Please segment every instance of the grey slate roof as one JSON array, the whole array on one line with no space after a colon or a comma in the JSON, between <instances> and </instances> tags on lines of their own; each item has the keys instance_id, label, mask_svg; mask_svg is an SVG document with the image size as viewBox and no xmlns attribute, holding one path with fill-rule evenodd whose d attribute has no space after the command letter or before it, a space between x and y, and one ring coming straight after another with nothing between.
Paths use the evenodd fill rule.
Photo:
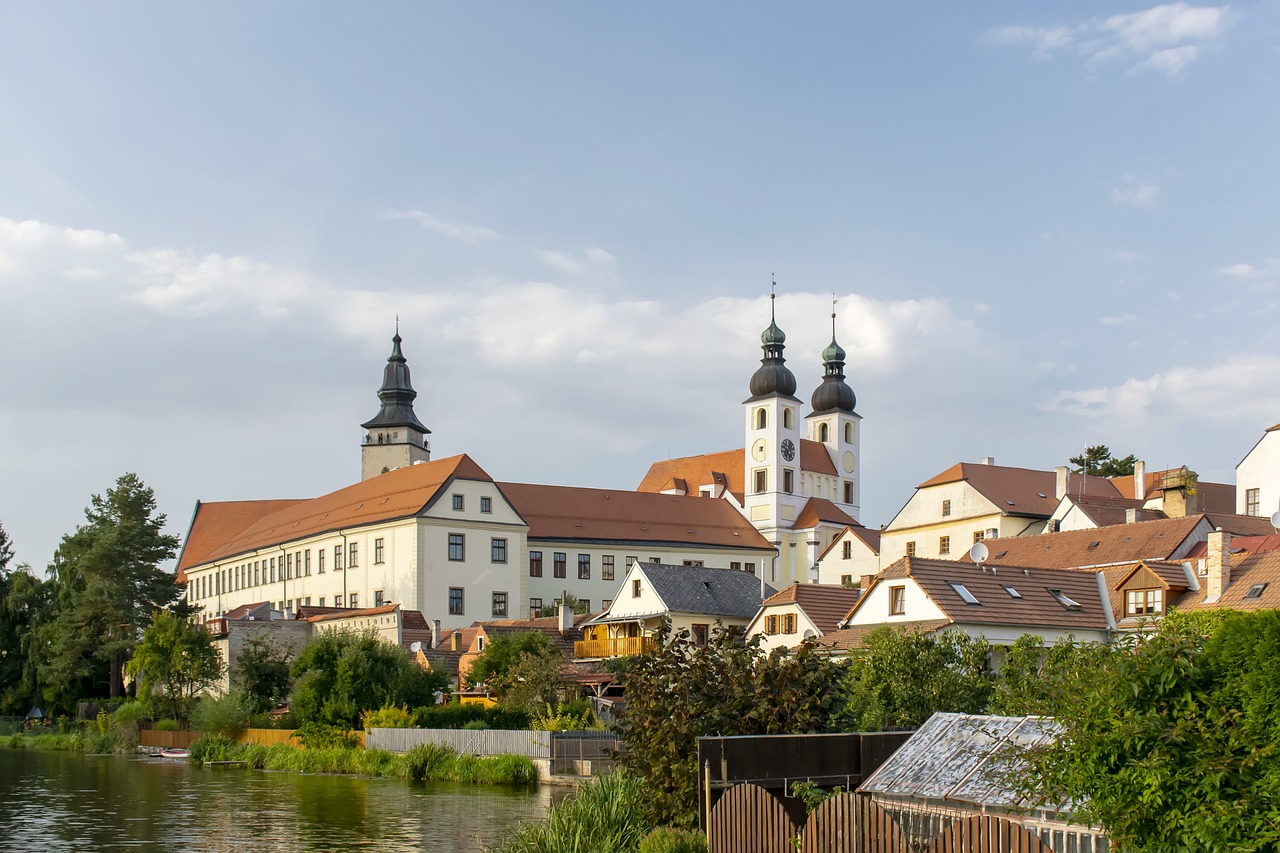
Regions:
<instances>
[{"instance_id":1,"label":"grey slate roof","mask_svg":"<svg viewBox=\"0 0 1280 853\"><path fill-rule=\"evenodd\" d=\"M751 573L730 569L643 563L638 565L649 581L653 590L662 600L670 611L749 619L755 616L762 603L760 579ZM772 595L777 591L765 585L765 597Z\"/></svg>"}]
</instances>

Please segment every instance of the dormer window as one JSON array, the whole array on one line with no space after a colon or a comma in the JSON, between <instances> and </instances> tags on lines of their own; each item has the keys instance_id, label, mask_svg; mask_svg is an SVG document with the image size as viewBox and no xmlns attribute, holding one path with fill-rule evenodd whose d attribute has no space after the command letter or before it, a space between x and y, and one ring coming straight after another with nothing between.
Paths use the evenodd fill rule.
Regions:
<instances>
[{"instance_id":1,"label":"dormer window","mask_svg":"<svg viewBox=\"0 0 1280 853\"><path fill-rule=\"evenodd\" d=\"M1127 590L1126 595L1126 616L1138 616L1158 614L1163 611L1163 589L1149 589Z\"/></svg>"},{"instance_id":2,"label":"dormer window","mask_svg":"<svg viewBox=\"0 0 1280 853\"><path fill-rule=\"evenodd\" d=\"M1260 599L1262 595L1265 591L1269 584L1267 583L1261 583L1252 585L1243 597L1245 599Z\"/></svg>"},{"instance_id":3,"label":"dormer window","mask_svg":"<svg viewBox=\"0 0 1280 853\"><path fill-rule=\"evenodd\" d=\"M1068 596L1059 589L1051 588L1046 588L1046 591L1060 604L1067 610L1078 611L1083 608L1080 604Z\"/></svg>"}]
</instances>

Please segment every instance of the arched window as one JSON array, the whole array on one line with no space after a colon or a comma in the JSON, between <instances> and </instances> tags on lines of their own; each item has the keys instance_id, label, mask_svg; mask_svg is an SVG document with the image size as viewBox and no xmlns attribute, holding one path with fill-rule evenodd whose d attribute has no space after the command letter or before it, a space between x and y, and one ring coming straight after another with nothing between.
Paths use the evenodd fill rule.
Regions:
<instances>
[{"instance_id":1,"label":"arched window","mask_svg":"<svg viewBox=\"0 0 1280 853\"><path fill-rule=\"evenodd\" d=\"M787 429L793 428L793 410L789 408L783 408L783 427Z\"/></svg>"},{"instance_id":2,"label":"arched window","mask_svg":"<svg viewBox=\"0 0 1280 853\"><path fill-rule=\"evenodd\" d=\"M829 439L829 426L826 422L819 425L818 438L819 442L826 443Z\"/></svg>"},{"instance_id":3,"label":"arched window","mask_svg":"<svg viewBox=\"0 0 1280 853\"><path fill-rule=\"evenodd\" d=\"M846 423L844 426L844 441L851 444L854 442L854 428L852 423Z\"/></svg>"},{"instance_id":4,"label":"arched window","mask_svg":"<svg viewBox=\"0 0 1280 853\"><path fill-rule=\"evenodd\" d=\"M762 407L757 409L756 416L756 429L764 429L767 425L767 410Z\"/></svg>"}]
</instances>

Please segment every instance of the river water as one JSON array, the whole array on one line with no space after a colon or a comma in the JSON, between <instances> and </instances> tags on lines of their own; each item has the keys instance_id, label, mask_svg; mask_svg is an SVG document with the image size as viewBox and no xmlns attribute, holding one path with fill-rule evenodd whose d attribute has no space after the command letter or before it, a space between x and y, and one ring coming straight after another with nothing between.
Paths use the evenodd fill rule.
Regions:
<instances>
[{"instance_id":1,"label":"river water","mask_svg":"<svg viewBox=\"0 0 1280 853\"><path fill-rule=\"evenodd\" d=\"M564 795L564 789L408 783L394 780L255 771L231 767L197 767L184 762L127 756L87 756L76 753L0 749L0 851L110 851L132 849L191 851L340 851L367 850L482 851L516 825L542 817L551 801Z\"/></svg>"}]
</instances>

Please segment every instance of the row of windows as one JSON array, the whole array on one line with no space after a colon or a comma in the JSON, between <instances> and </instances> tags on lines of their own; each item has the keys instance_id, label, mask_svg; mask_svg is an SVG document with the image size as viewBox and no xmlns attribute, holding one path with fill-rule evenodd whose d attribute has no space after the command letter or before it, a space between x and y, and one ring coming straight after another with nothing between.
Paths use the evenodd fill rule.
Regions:
<instances>
[{"instance_id":1,"label":"row of windows","mask_svg":"<svg viewBox=\"0 0 1280 853\"><path fill-rule=\"evenodd\" d=\"M951 536L939 536L938 555L949 555L951 552ZM905 556L915 556L917 552L916 542L914 540L906 542ZM977 543L983 541L985 537L985 531L979 530L973 532L973 543ZM845 559L849 558L850 543L845 542Z\"/></svg>"},{"instance_id":2,"label":"row of windows","mask_svg":"<svg viewBox=\"0 0 1280 853\"><path fill-rule=\"evenodd\" d=\"M754 421L756 429L765 429L768 425L768 409L761 407L756 409ZM790 407L783 407L782 412L782 425L785 430L794 428L795 410ZM830 441L830 425L824 422L818 425L817 440L823 443ZM844 423L844 442L849 443L854 443L854 427L852 423Z\"/></svg>"},{"instance_id":3,"label":"row of windows","mask_svg":"<svg viewBox=\"0 0 1280 853\"><path fill-rule=\"evenodd\" d=\"M795 634L797 630L797 619L796 614L779 614L766 616L765 623L765 633L769 635L788 634Z\"/></svg>"},{"instance_id":4,"label":"row of windows","mask_svg":"<svg viewBox=\"0 0 1280 853\"><path fill-rule=\"evenodd\" d=\"M761 494L768 491L768 469L756 469L754 473L754 494ZM793 469L783 468L782 475L781 491L788 494L795 494L795 473ZM855 487L853 481L843 481L843 503L854 504L855 496Z\"/></svg>"},{"instance_id":5,"label":"row of windows","mask_svg":"<svg viewBox=\"0 0 1280 853\"><path fill-rule=\"evenodd\" d=\"M278 556L249 561L194 578L190 582L188 598L194 600L312 575L313 550L305 549ZM348 568L357 568L359 561L359 542L349 542L345 553ZM314 551L316 574L325 574L326 549L317 547ZM382 564L385 560L384 539L380 537L374 540L374 564ZM343 568L344 547L340 544L333 547L333 569L338 570Z\"/></svg>"},{"instance_id":6,"label":"row of windows","mask_svg":"<svg viewBox=\"0 0 1280 853\"><path fill-rule=\"evenodd\" d=\"M312 596L281 600L275 603L276 609L282 612L292 611L296 603L297 607L308 607L312 605ZM342 607L359 608L359 593L351 593L347 599L342 595L334 595L333 607ZM385 603L383 590L375 590L375 606L380 606ZM317 607L326 607L326 597L320 596L317 601ZM215 614L219 616L225 615L226 610Z\"/></svg>"},{"instance_id":7,"label":"row of windows","mask_svg":"<svg viewBox=\"0 0 1280 853\"><path fill-rule=\"evenodd\" d=\"M465 511L465 496L461 494L452 494L452 509L455 511ZM483 495L480 499L480 512L484 514L492 513L492 498Z\"/></svg>"},{"instance_id":8,"label":"row of windows","mask_svg":"<svg viewBox=\"0 0 1280 853\"><path fill-rule=\"evenodd\" d=\"M448 594L449 615L465 615L465 587L450 587ZM507 591L493 591L491 595L491 615L496 618L507 618L509 614L508 609L509 597ZM529 598L529 618L537 618L542 616L543 606L543 600L539 597ZM590 599L576 599L587 612L591 612ZM611 600L605 598L602 602L602 608L606 609L611 605Z\"/></svg>"}]
</instances>

